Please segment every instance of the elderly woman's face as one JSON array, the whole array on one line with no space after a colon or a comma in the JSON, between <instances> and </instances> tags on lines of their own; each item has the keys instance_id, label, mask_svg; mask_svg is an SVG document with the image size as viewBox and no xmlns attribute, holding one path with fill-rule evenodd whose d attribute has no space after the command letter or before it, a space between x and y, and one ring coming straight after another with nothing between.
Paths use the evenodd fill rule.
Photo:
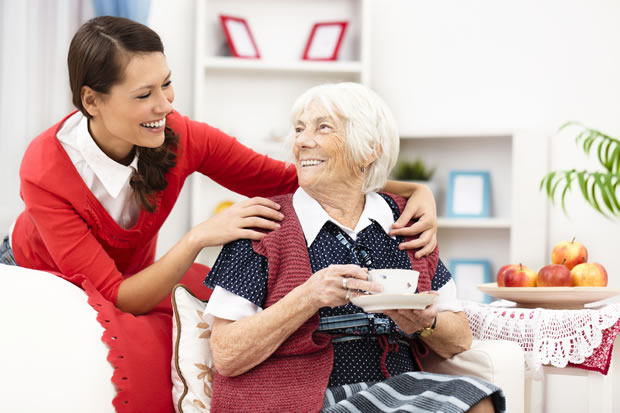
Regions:
<instances>
[{"instance_id":1,"label":"elderly woman's face","mask_svg":"<svg viewBox=\"0 0 620 413\"><path fill-rule=\"evenodd\" d=\"M311 192L315 190L323 191L327 188L332 188L336 185L351 184L355 185L360 178L355 176L351 163L346 156L344 122L331 116L327 110L320 104L314 103L298 117L295 123L295 129L296 133L294 151L299 184L305 190Z\"/></svg>"}]
</instances>

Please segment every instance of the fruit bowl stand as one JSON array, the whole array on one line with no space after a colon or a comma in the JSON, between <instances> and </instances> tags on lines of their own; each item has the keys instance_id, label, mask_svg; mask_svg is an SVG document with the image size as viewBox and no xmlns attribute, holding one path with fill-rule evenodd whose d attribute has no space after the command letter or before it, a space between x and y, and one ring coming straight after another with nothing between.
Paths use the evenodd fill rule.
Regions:
<instances>
[{"instance_id":1,"label":"fruit bowl stand","mask_svg":"<svg viewBox=\"0 0 620 413\"><path fill-rule=\"evenodd\" d=\"M578 411L583 412L620 412L620 398L616 390L620 384L620 344L614 348L614 342L620 331L620 303L603 303L597 307L583 308L583 302L577 309L527 308L510 301L501 300L488 304L465 302L464 306L475 339L486 340L505 340L517 342L525 352L526 394L526 412ZM554 375L571 377L571 388L578 383L577 376L586 381L583 386L576 385L577 391L553 391ZM571 397L580 392L586 392L580 397ZM616 363L611 361L615 355ZM579 407L580 402L586 403Z\"/></svg>"}]
</instances>

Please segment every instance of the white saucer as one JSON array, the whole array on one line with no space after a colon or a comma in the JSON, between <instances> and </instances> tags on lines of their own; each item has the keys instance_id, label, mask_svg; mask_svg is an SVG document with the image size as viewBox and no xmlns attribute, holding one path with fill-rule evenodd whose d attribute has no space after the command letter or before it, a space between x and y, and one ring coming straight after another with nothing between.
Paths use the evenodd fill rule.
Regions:
<instances>
[{"instance_id":1,"label":"white saucer","mask_svg":"<svg viewBox=\"0 0 620 413\"><path fill-rule=\"evenodd\" d=\"M362 295L351 298L351 302L362 309L367 312L380 312L384 310L407 309L423 309L434 302L437 296L433 294L372 294L370 295Z\"/></svg>"}]
</instances>

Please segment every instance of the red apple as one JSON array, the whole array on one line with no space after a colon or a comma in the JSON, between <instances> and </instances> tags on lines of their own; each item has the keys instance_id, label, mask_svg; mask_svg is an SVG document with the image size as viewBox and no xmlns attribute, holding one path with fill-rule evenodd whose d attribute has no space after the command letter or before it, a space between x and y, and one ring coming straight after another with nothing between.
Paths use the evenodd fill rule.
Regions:
<instances>
[{"instance_id":1,"label":"red apple","mask_svg":"<svg viewBox=\"0 0 620 413\"><path fill-rule=\"evenodd\" d=\"M564 286L569 287L573 285L573 282L571 272L566 266L558 264L552 264L542 267L538 272L536 284L539 287L553 287Z\"/></svg>"},{"instance_id":2,"label":"red apple","mask_svg":"<svg viewBox=\"0 0 620 413\"><path fill-rule=\"evenodd\" d=\"M588 254L587 250L583 244L576 242L574 238L570 241L561 241L555 245L552 251L552 264L560 264L566 266L569 270L579 264L587 262Z\"/></svg>"},{"instance_id":3,"label":"red apple","mask_svg":"<svg viewBox=\"0 0 620 413\"><path fill-rule=\"evenodd\" d=\"M518 266L509 268L504 272L504 283L505 287L535 287L536 285L537 273L525 266L519 264Z\"/></svg>"},{"instance_id":4,"label":"red apple","mask_svg":"<svg viewBox=\"0 0 620 413\"><path fill-rule=\"evenodd\" d=\"M605 268L600 263L583 263L578 265L577 265L571 270L571 274L574 286L579 286L602 287L607 286L608 278Z\"/></svg>"},{"instance_id":5,"label":"red apple","mask_svg":"<svg viewBox=\"0 0 620 413\"><path fill-rule=\"evenodd\" d=\"M519 267L519 264L508 264L503 266L499 269L499 270L497 274L497 284L500 288L501 287L505 286L504 281L504 279L505 271L510 268L515 267Z\"/></svg>"}]
</instances>

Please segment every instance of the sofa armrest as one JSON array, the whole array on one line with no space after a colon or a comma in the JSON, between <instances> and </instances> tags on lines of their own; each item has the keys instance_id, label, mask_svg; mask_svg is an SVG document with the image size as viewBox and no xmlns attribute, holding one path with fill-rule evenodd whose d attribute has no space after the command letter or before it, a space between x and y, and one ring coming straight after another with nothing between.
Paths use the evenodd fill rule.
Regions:
<instances>
[{"instance_id":1,"label":"sofa armrest","mask_svg":"<svg viewBox=\"0 0 620 413\"><path fill-rule=\"evenodd\" d=\"M500 340L474 340L471 349L456 355L448 359L443 359L432 352L421 361L426 371L445 374L458 375L467 375L481 378L496 385L502 389L506 398L508 412L522 412L524 408L524 388L525 372L523 351L517 343Z\"/></svg>"},{"instance_id":2,"label":"sofa armrest","mask_svg":"<svg viewBox=\"0 0 620 413\"><path fill-rule=\"evenodd\" d=\"M107 360L108 348L101 338L104 331L96 319L97 313L88 303L86 294L78 287L53 274L19 267L0 264L0 276L4 293L0 306L0 321L3 331L0 359L2 370L0 385L2 389L2 411L13 412L32 412L65 413L72 412L111 413L115 411L112 402L117 393L111 379L115 369Z\"/></svg>"}]
</instances>

